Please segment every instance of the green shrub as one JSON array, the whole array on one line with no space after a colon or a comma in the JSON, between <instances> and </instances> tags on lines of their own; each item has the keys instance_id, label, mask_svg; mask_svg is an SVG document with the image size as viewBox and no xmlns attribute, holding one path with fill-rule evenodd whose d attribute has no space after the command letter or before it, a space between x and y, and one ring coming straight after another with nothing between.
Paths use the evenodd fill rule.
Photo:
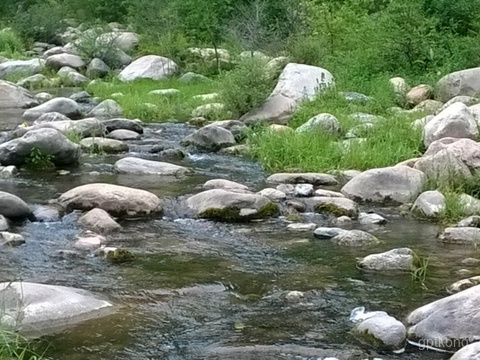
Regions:
<instances>
[{"instance_id":1,"label":"green shrub","mask_svg":"<svg viewBox=\"0 0 480 360\"><path fill-rule=\"evenodd\" d=\"M9 28L4 28L6 29L0 30L0 54L9 58L15 58L21 56L25 50L25 46L22 39L20 37L15 31Z\"/></svg>"},{"instance_id":2,"label":"green shrub","mask_svg":"<svg viewBox=\"0 0 480 360\"><path fill-rule=\"evenodd\" d=\"M231 111L234 116L239 117L260 104L269 96L274 84L274 80L271 74L265 68L265 62L254 58L248 58L242 60L234 70L224 73L221 80L220 101L224 103L229 111Z\"/></svg>"},{"instance_id":3,"label":"green shrub","mask_svg":"<svg viewBox=\"0 0 480 360\"><path fill-rule=\"evenodd\" d=\"M26 166L34 170L45 170L50 169L55 167L51 160L52 160L52 156L41 151L41 149L37 147L33 147L30 152L29 156L26 159Z\"/></svg>"}]
</instances>

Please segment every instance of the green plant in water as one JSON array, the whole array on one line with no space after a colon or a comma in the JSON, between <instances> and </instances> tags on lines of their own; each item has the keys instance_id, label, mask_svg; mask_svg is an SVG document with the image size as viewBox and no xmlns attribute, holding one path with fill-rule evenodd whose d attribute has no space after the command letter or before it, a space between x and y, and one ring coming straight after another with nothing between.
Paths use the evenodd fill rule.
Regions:
<instances>
[{"instance_id":1,"label":"green plant in water","mask_svg":"<svg viewBox=\"0 0 480 360\"><path fill-rule=\"evenodd\" d=\"M428 272L428 268L430 259L430 256L426 258L422 257L415 253L413 253L413 257L414 257L411 269L412 282L419 282L423 290L428 290L428 287L426 285L426 280Z\"/></svg>"},{"instance_id":2,"label":"green plant in water","mask_svg":"<svg viewBox=\"0 0 480 360\"><path fill-rule=\"evenodd\" d=\"M45 354L46 350L41 354L37 353L33 348L33 343L29 342L28 340L17 333L5 330L0 327L0 359L11 360L39 360L43 359Z\"/></svg>"},{"instance_id":3,"label":"green plant in water","mask_svg":"<svg viewBox=\"0 0 480 360\"><path fill-rule=\"evenodd\" d=\"M31 149L30 153L27 157L25 162L28 167L35 170L44 170L53 168L55 166L52 161L53 156L45 153L41 151L41 149L35 146Z\"/></svg>"},{"instance_id":4,"label":"green plant in water","mask_svg":"<svg viewBox=\"0 0 480 360\"><path fill-rule=\"evenodd\" d=\"M65 135L70 141L74 143L79 144L83 138L81 134L79 132L72 130L68 132Z\"/></svg>"}]
</instances>

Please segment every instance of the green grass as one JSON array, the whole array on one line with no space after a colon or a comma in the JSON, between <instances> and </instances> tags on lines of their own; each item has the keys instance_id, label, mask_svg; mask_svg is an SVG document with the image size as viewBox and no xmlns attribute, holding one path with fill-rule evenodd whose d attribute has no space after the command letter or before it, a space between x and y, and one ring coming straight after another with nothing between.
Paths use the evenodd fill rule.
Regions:
<instances>
[{"instance_id":1,"label":"green grass","mask_svg":"<svg viewBox=\"0 0 480 360\"><path fill-rule=\"evenodd\" d=\"M290 125L295 128L306 122L310 118L320 113L329 113L337 117L342 126L342 135L328 135L320 132L316 133L275 133L264 129L257 133L253 133L249 136L253 157L261 162L267 171L302 171L319 172L346 169L352 169L363 170L394 165L401 161L420 156L422 148L420 131L411 128L412 116L388 114L388 106L394 103L385 99L364 105L350 104L335 92L330 91L311 102L304 104L291 120ZM356 112L360 112L383 116L386 120L380 120L373 128L369 129L364 142L354 142L348 147L341 146L345 133L357 123L348 116Z\"/></svg>"},{"instance_id":2,"label":"green grass","mask_svg":"<svg viewBox=\"0 0 480 360\"><path fill-rule=\"evenodd\" d=\"M0 55L10 59L20 59L25 58L24 54L25 48L23 41L19 35L15 32L8 28L4 28L6 29L0 30Z\"/></svg>"},{"instance_id":3,"label":"green grass","mask_svg":"<svg viewBox=\"0 0 480 360\"><path fill-rule=\"evenodd\" d=\"M0 328L0 360L40 360L44 358L45 349L43 353L36 352L35 348L36 344L26 339L20 335L16 333L4 330Z\"/></svg>"},{"instance_id":4,"label":"green grass","mask_svg":"<svg viewBox=\"0 0 480 360\"><path fill-rule=\"evenodd\" d=\"M218 92L219 82L215 80L206 82L188 84L173 78L169 79L157 81L144 79L132 82L124 83L116 79L106 82L101 82L91 85L87 89L90 93L103 99L111 98L110 96L115 93L122 93L124 96L113 98L123 107L124 115L128 118L137 118L147 122L153 122L178 121L183 122L189 120L192 112L198 106L211 102L218 102L218 100L203 101L198 99L192 99L196 95L200 95ZM169 96L161 95L149 95L149 92L158 89L177 89L181 92L176 95ZM227 117L220 113L212 120L226 119Z\"/></svg>"}]
</instances>

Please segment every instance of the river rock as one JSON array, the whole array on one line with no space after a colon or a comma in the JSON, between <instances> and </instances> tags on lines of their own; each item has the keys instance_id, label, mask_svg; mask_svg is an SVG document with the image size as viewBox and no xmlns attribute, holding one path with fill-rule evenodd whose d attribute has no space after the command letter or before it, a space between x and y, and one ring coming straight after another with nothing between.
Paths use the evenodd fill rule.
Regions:
<instances>
[{"instance_id":1,"label":"river rock","mask_svg":"<svg viewBox=\"0 0 480 360\"><path fill-rule=\"evenodd\" d=\"M56 112L50 112L42 115L33 122L33 125L38 125L38 124L54 122L61 121L70 121L71 119L64 115L60 113Z\"/></svg>"},{"instance_id":2,"label":"river rock","mask_svg":"<svg viewBox=\"0 0 480 360\"><path fill-rule=\"evenodd\" d=\"M315 190L313 185L311 184L296 184L294 190L294 196L299 197L308 197L313 196Z\"/></svg>"},{"instance_id":3,"label":"river rock","mask_svg":"<svg viewBox=\"0 0 480 360\"><path fill-rule=\"evenodd\" d=\"M249 192L249 188L246 186L242 184L235 182L223 179L211 179L213 180L209 180L203 184L202 188L205 190L217 189L234 190Z\"/></svg>"},{"instance_id":4,"label":"river rock","mask_svg":"<svg viewBox=\"0 0 480 360\"><path fill-rule=\"evenodd\" d=\"M265 102L258 108L252 110L239 119L248 125L255 123L264 121L285 125L292 116L299 104L305 100L313 100L317 94L323 91L334 83L333 75L326 70L321 68L307 65L293 63L289 63L283 70L275 88Z\"/></svg>"},{"instance_id":5,"label":"river rock","mask_svg":"<svg viewBox=\"0 0 480 360\"><path fill-rule=\"evenodd\" d=\"M358 216L358 220L360 224L365 225L381 225L387 223L387 220L383 217L382 216L375 213L370 213L360 212Z\"/></svg>"},{"instance_id":6,"label":"river rock","mask_svg":"<svg viewBox=\"0 0 480 360\"><path fill-rule=\"evenodd\" d=\"M66 138L62 133L55 129L49 128L43 128L41 129L34 129L29 131L20 138L8 141L0 145L0 163L7 165L14 165L18 166L24 164L30 155L33 148L38 148L41 153L50 156L50 161L57 165L69 165L77 163L81 155L81 150L79 146Z\"/></svg>"},{"instance_id":7,"label":"river rock","mask_svg":"<svg viewBox=\"0 0 480 360\"><path fill-rule=\"evenodd\" d=\"M356 203L350 199L338 197L317 197L317 196L311 199L315 202L314 208L315 212L322 213L330 213L337 217L342 216L347 216L351 218L357 218L358 214L358 207Z\"/></svg>"},{"instance_id":8,"label":"river rock","mask_svg":"<svg viewBox=\"0 0 480 360\"><path fill-rule=\"evenodd\" d=\"M424 145L427 147L433 142L442 138L450 137L455 138L467 138L475 140L478 138L479 133L475 119L467 106L461 103L455 103L437 115L425 125L423 134L424 140Z\"/></svg>"},{"instance_id":9,"label":"river rock","mask_svg":"<svg viewBox=\"0 0 480 360\"><path fill-rule=\"evenodd\" d=\"M0 214L10 219L22 219L31 217L32 212L28 205L24 201L18 197L12 194L6 192L0 191Z\"/></svg>"},{"instance_id":10,"label":"river rock","mask_svg":"<svg viewBox=\"0 0 480 360\"><path fill-rule=\"evenodd\" d=\"M90 250L94 250L99 248L107 243L107 239L104 237L100 235L96 234L92 232L89 232L84 236L77 239L74 245L76 248L81 249Z\"/></svg>"},{"instance_id":11,"label":"river rock","mask_svg":"<svg viewBox=\"0 0 480 360\"><path fill-rule=\"evenodd\" d=\"M480 68L472 68L451 73L445 76L438 81L436 85L436 98L442 102L446 102L455 97L460 95L469 96L476 96L480 90Z\"/></svg>"},{"instance_id":12,"label":"river rock","mask_svg":"<svg viewBox=\"0 0 480 360\"><path fill-rule=\"evenodd\" d=\"M45 85L43 84L48 84L48 79L42 74L37 74L25 78L17 82L17 86L18 85L22 87L30 89L39 88L43 86Z\"/></svg>"},{"instance_id":13,"label":"river rock","mask_svg":"<svg viewBox=\"0 0 480 360\"><path fill-rule=\"evenodd\" d=\"M128 145L121 141L112 139L108 139L99 137L89 137L81 140L80 144L83 149L90 152L99 152L112 153L127 152L129 148L128 149Z\"/></svg>"},{"instance_id":14,"label":"river rock","mask_svg":"<svg viewBox=\"0 0 480 360\"><path fill-rule=\"evenodd\" d=\"M445 229L439 236L439 240L444 243L465 244L469 244L478 245L480 242L480 228L468 227L451 227Z\"/></svg>"},{"instance_id":15,"label":"river rock","mask_svg":"<svg viewBox=\"0 0 480 360\"><path fill-rule=\"evenodd\" d=\"M86 228L92 231L101 233L105 234L113 232L120 229L121 227L107 212L98 208L96 208L91 210L85 214L79 219L79 223Z\"/></svg>"},{"instance_id":16,"label":"river rock","mask_svg":"<svg viewBox=\"0 0 480 360\"><path fill-rule=\"evenodd\" d=\"M314 234L315 237L323 240L327 239L331 239L334 238L334 237L349 231L340 228L330 227L319 227L315 229Z\"/></svg>"},{"instance_id":17,"label":"river rock","mask_svg":"<svg viewBox=\"0 0 480 360\"><path fill-rule=\"evenodd\" d=\"M98 58L93 58L87 67L86 74L89 78L102 78L106 76L107 76L110 71L110 67L102 60Z\"/></svg>"},{"instance_id":18,"label":"river rock","mask_svg":"<svg viewBox=\"0 0 480 360\"><path fill-rule=\"evenodd\" d=\"M197 147L201 149L212 151L216 151L222 148L228 147L233 145L236 143L235 139L233 135L230 131L220 127L214 126L207 126L209 127L204 127L194 132L193 134L189 135L182 140L185 145L192 145Z\"/></svg>"},{"instance_id":19,"label":"river rock","mask_svg":"<svg viewBox=\"0 0 480 360\"><path fill-rule=\"evenodd\" d=\"M256 194L264 196L266 197L272 201L276 202L280 202L286 199L286 197L287 197L285 193L279 190L271 188L267 188L263 189Z\"/></svg>"},{"instance_id":20,"label":"river rock","mask_svg":"<svg viewBox=\"0 0 480 360\"><path fill-rule=\"evenodd\" d=\"M445 196L441 193L436 190L434 191L427 191L422 193L417 199L411 209L412 212L424 217L433 218L437 217L444 213L446 209L446 201Z\"/></svg>"},{"instance_id":21,"label":"river rock","mask_svg":"<svg viewBox=\"0 0 480 360\"><path fill-rule=\"evenodd\" d=\"M454 156L463 162L469 169L474 170L480 169L480 144L474 140L468 139L463 138L463 139L447 137L434 142L430 145L424 155L424 157L433 156L442 150L446 150Z\"/></svg>"},{"instance_id":22,"label":"river rock","mask_svg":"<svg viewBox=\"0 0 480 360\"><path fill-rule=\"evenodd\" d=\"M101 121L94 118L88 118L86 119L78 120L74 121L70 120L61 121L45 122L39 124L35 124L35 121L33 126L24 128L25 127L19 127L12 132L12 136L22 136L29 131L48 128L55 129L59 131L66 136L69 136L73 134L77 135L83 138L92 136L98 136L104 134L105 129Z\"/></svg>"},{"instance_id":23,"label":"river rock","mask_svg":"<svg viewBox=\"0 0 480 360\"><path fill-rule=\"evenodd\" d=\"M278 207L266 197L260 195L240 193L221 189L214 189L202 192L187 199L187 204L190 209L194 211L196 217L225 221L243 221L255 219L261 219L275 216L278 212Z\"/></svg>"},{"instance_id":24,"label":"river rock","mask_svg":"<svg viewBox=\"0 0 480 360\"><path fill-rule=\"evenodd\" d=\"M117 161L114 166L115 170L119 173L128 174L149 175L166 176L170 176L181 177L191 173L193 171L185 167L163 162L147 160L139 158L130 157L126 157Z\"/></svg>"},{"instance_id":25,"label":"river rock","mask_svg":"<svg viewBox=\"0 0 480 360\"><path fill-rule=\"evenodd\" d=\"M394 167L381 168L368 170L356 176L343 187L340 191L347 197L356 201L381 203L390 202L398 203L402 204L414 201L422 191L425 184L426 178L423 172L411 168L406 166L396 166Z\"/></svg>"},{"instance_id":26,"label":"river rock","mask_svg":"<svg viewBox=\"0 0 480 360\"><path fill-rule=\"evenodd\" d=\"M367 232L359 230L351 230L342 232L337 235L330 240L338 245L354 247L361 246L371 245L380 243L380 241L374 236Z\"/></svg>"},{"instance_id":27,"label":"river rock","mask_svg":"<svg viewBox=\"0 0 480 360\"><path fill-rule=\"evenodd\" d=\"M458 347L462 340L476 341L480 336L480 316L478 316L480 307L480 285L478 285L442 299L433 302L419 308L410 313L407 319L409 325L408 336L410 340L420 340L433 344L437 348L453 348Z\"/></svg>"},{"instance_id":28,"label":"river rock","mask_svg":"<svg viewBox=\"0 0 480 360\"><path fill-rule=\"evenodd\" d=\"M315 186L326 185L337 185L338 182L334 176L328 174L318 173L277 173L272 175L267 178L267 182L271 184L305 184L303 183L311 184Z\"/></svg>"},{"instance_id":29,"label":"river rock","mask_svg":"<svg viewBox=\"0 0 480 360\"><path fill-rule=\"evenodd\" d=\"M463 219L456 224L456 227L480 227L480 216L476 215L475 215L467 218Z\"/></svg>"},{"instance_id":30,"label":"river rock","mask_svg":"<svg viewBox=\"0 0 480 360\"><path fill-rule=\"evenodd\" d=\"M305 133L320 132L333 135L340 133L342 129L340 124L338 120L332 115L327 113L323 113L317 115L309 120L305 123L297 128L296 131L298 133Z\"/></svg>"},{"instance_id":31,"label":"river rock","mask_svg":"<svg viewBox=\"0 0 480 360\"><path fill-rule=\"evenodd\" d=\"M354 334L358 339L371 345L377 349L390 350L400 350L404 348L407 332L405 327L401 322L390 316L381 312L375 312L379 314L367 318L353 328Z\"/></svg>"},{"instance_id":32,"label":"river rock","mask_svg":"<svg viewBox=\"0 0 480 360\"><path fill-rule=\"evenodd\" d=\"M110 184L96 183L94 184L89 184L77 187L65 193L59 198L59 202L65 206L69 211L77 209L87 211L97 208L104 210L113 216L129 216L133 217L140 216L151 215L162 211L162 203L157 196L147 191Z\"/></svg>"},{"instance_id":33,"label":"river rock","mask_svg":"<svg viewBox=\"0 0 480 360\"><path fill-rule=\"evenodd\" d=\"M287 226L287 230L293 232L307 232L312 233L310 232L314 231L317 226L315 223L292 223L294 224L290 224Z\"/></svg>"},{"instance_id":34,"label":"river rock","mask_svg":"<svg viewBox=\"0 0 480 360\"><path fill-rule=\"evenodd\" d=\"M0 108L26 108L38 105L38 102L34 95L25 89L13 83L2 80L0 80Z\"/></svg>"},{"instance_id":35,"label":"river rock","mask_svg":"<svg viewBox=\"0 0 480 360\"><path fill-rule=\"evenodd\" d=\"M144 131L141 120L134 120L119 118L113 118L115 119L103 120L102 121L107 131L110 132L117 130L123 129L124 130L128 130L136 132L142 135Z\"/></svg>"},{"instance_id":36,"label":"river rock","mask_svg":"<svg viewBox=\"0 0 480 360\"><path fill-rule=\"evenodd\" d=\"M60 206L54 204L50 205L33 205L33 213L35 221L44 222L55 222L60 221L64 213L64 209Z\"/></svg>"},{"instance_id":37,"label":"river rock","mask_svg":"<svg viewBox=\"0 0 480 360\"><path fill-rule=\"evenodd\" d=\"M59 98L55 98L33 108L29 109L25 111L22 117L24 121L33 121L37 119L42 115L46 113L57 112L62 114L72 119L79 119L82 115L81 110L78 104L74 101L70 99L61 97Z\"/></svg>"},{"instance_id":38,"label":"river rock","mask_svg":"<svg viewBox=\"0 0 480 360\"><path fill-rule=\"evenodd\" d=\"M10 227L7 219L2 215L0 215L0 231L5 231L9 229ZM1 197L1 192L0 194L0 199Z\"/></svg>"},{"instance_id":39,"label":"river rock","mask_svg":"<svg viewBox=\"0 0 480 360\"><path fill-rule=\"evenodd\" d=\"M59 77L62 79L66 79L69 74L72 73L78 73L76 70L70 67L66 66L65 66L61 68L60 68L57 73L58 77Z\"/></svg>"},{"instance_id":40,"label":"river rock","mask_svg":"<svg viewBox=\"0 0 480 360\"><path fill-rule=\"evenodd\" d=\"M470 278L461 280L456 282L448 287L447 288L447 292L450 294L454 294L480 284L480 276L475 276Z\"/></svg>"},{"instance_id":41,"label":"river rock","mask_svg":"<svg viewBox=\"0 0 480 360\"><path fill-rule=\"evenodd\" d=\"M45 92L42 92L35 94L35 99L39 102L33 106L38 105L38 103L44 103L52 99L53 99L53 95L50 94Z\"/></svg>"},{"instance_id":42,"label":"river rock","mask_svg":"<svg viewBox=\"0 0 480 360\"><path fill-rule=\"evenodd\" d=\"M237 120L224 120L222 121L216 121L212 123L205 126L203 127L207 128L211 126L215 126L223 128L231 132L236 140L239 140L244 138L248 129L248 127L243 123Z\"/></svg>"},{"instance_id":43,"label":"river rock","mask_svg":"<svg viewBox=\"0 0 480 360\"><path fill-rule=\"evenodd\" d=\"M112 313L114 307L111 303L100 298L89 291L61 286L47 285L25 282L6 282L0 284L0 299L2 306L0 313L3 326L12 331L18 331L25 335L43 336L47 333L54 332L87 320L98 318Z\"/></svg>"},{"instance_id":44,"label":"river rock","mask_svg":"<svg viewBox=\"0 0 480 360\"><path fill-rule=\"evenodd\" d=\"M133 32L129 32L125 31L119 32L115 32L105 33L100 35L95 42L96 46L101 47L117 47L123 51L129 53L134 50L139 43L140 39L139 35Z\"/></svg>"},{"instance_id":45,"label":"river rock","mask_svg":"<svg viewBox=\"0 0 480 360\"><path fill-rule=\"evenodd\" d=\"M46 65L58 71L61 67L67 66L76 70L79 70L85 67L86 64L80 56L71 54L64 53L62 54L58 54L50 56L46 59Z\"/></svg>"},{"instance_id":46,"label":"river rock","mask_svg":"<svg viewBox=\"0 0 480 360\"><path fill-rule=\"evenodd\" d=\"M102 102L93 109L86 115L89 117L93 117L101 119L106 119L119 117L123 116L123 110L119 104L115 100L107 99Z\"/></svg>"},{"instance_id":47,"label":"river rock","mask_svg":"<svg viewBox=\"0 0 480 360\"><path fill-rule=\"evenodd\" d=\"M398 248L400 249L395 249L382 253L369 255L363 258L358 261L358 265L362 268L368 270L383 271L398 270L405 271L409 271L412 269L414 258L414 254L412 250L408 248Z\"/></svg>"},{"instance_id":48,"label":"river rock","mask_svg":"<svg viewBox=\"0 0 480 360\"><path fill-rule=\"evenodd\" d=\"M134 140L139 140L142 136L136 132L130 130L118 129L120 130L115 130L106 135L106 137L112 139L121 141Z\"/></svg>"},{"instance_id":49,"label":"river rock","mask_svg":"<svg viewBox=\"0 0 480 360\"><path fill-rule=\"evenodd\" d=\"M25 240L23 236L22 235L8 232L0 232L0 245L14 247L19 246L25 244Z\"/></svg>"},{"instance_id":50,"label":"river rock","mask_svg":"<svg viewBox=\"0 0 480 360\"><path fill-rule=\"evenodd\" d=\"M475 342L467 345L463 347L453 355L450 359L451 360L476 360L480 358L480 342Z\"/></svg>"},{"instance_id":51,"label":"river rock","mask_svg":"<svg viewBox=\"0 0 480 360\"><path fill-rule=\"evenodd\" d=\"M39 73L43 68L45 64L45 61L41 59L33 59L29 60L13 60L0 63L0 79L5 79L11 76L21 76L25 77L34 75Z\"/></svg>"},{"instance_id":52,"label":"river rock","mask_svg":"<svg viewBox=\"0 0 480 360\"><path fill-rule=\"evenodd\" d=\"M406 99L409 104L414 106L417 105L423 101L430 99L433 93L433 90L431 86L426 84L421 84L411 89L406 95Z\"/></svg>"},{"instance_id":53,"label":"river rock","mask_svg":"<svg viewBox=\"0 0 480 360\"><path fill-rule=\"evenodd\" d=\"M411 114L419 113L432 115L436 114L440 112L444 105L442 102L435 100L428 99L421 102L414 107L414 108L407 112Z\"/></svg>"},{"instance_id":54,"label":"river rock","mask_svg":"<svg viewBox=\"0 0 480 360\"><path fill-rule=\"evenodd\" d=\"M339 197L343 198L345 197L342 193L334 191L322 189L317 189L314 194L315 196L320 197Z\"/></svg>"},{"instance_id":55,"label":"river rock","mask_svg":"<svg viewBox=\"0 0 480 360\"><path fill-rule=\"evenodd\" d=\"M458 201L462 206L462 211L464 216L468 216L480 213L480 200L469 195L465 194L460 194L458 200Z\"/></svg>"},{"instance_id":56,"label":"river rock","mask_svg":"<svg viewBox=\"0 0 480 360\"><path fill-rule=\"evenodd\" d=\"M171 60L164 57L153 55L147 55L139 58L126 67L118 76L119 79L124 82L138 80L136 79L146 78L154 80L160 80L172 76L177 70L177 65Z\"/></svg>"}]
</instances>

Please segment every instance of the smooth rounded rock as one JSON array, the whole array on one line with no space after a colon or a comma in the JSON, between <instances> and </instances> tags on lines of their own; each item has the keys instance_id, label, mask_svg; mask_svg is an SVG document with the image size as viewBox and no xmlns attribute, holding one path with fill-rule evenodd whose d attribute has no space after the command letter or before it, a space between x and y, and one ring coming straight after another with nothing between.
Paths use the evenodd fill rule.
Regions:
<instances>
[{"instance_id":1,"label":"smooth rounded rock","mask_svg":"<svg viewBox=\"0 0 480 360\"><path fill-rule=\"evenodd\" d=\"M121 141L112 139L108 139L99 137L92 137L83 139L80 143L81 147L87 151L94 152L116 153L128 151L128 145Z\"/></svg>"},{"instance_id":2,"label":"smooth rounded rock","mask_svg":"<svg viewBox=\"0 0 480 360\"><path fill-rule=\"evenodd\" d=\"M33 108L26 110L22 116L23 120L28 121L33 121L37 119L42 115L46 113L56 112L64 115L71 119L79 119L82 115L81 110L78 104L74 101L70 99L61 97L59 98L55 98Z\"/></svg>"},{"instance_id":3,"label":"smooth rounded rock","mask_svg":"<svg viewBox=\"0 0 480 360\"><path fill-rule=\"evenodd\" d=\"M409 271L412 269L414 258L414 254L412 250L408 248L398 248L400 249L395 249L382 253L369 255L358 261L358 265L362 268L367 270L384 271Z\"/></svg>"},{"instance_id":4,"label":"smooth rounded rock","mask_svg":"<svg viewBox=\"0 0 480 360\"><path fill-rule=\"evenodd\" d=\"M186 175L192 173L192 170L182 166L177 165L164 162L154 161L131 157L127 157L117 161L114 166L115 171L119 173L126 174L151 175L164 176L168 176L181 177Z\"/></svg>"},{"instance_id":5,"label":"smooth rounded rock","mask_svg":"<svg viewBox=\"0 0 480 360\"><path fill-rule=\"evenodd\" d=\"M113 232L120 229L121 227L107 212L98 208L96 208L91 210L85 214L79 219L79 223L86 228L92 231L102 233L104 234Z\"/></svg>"}]
</instances>

